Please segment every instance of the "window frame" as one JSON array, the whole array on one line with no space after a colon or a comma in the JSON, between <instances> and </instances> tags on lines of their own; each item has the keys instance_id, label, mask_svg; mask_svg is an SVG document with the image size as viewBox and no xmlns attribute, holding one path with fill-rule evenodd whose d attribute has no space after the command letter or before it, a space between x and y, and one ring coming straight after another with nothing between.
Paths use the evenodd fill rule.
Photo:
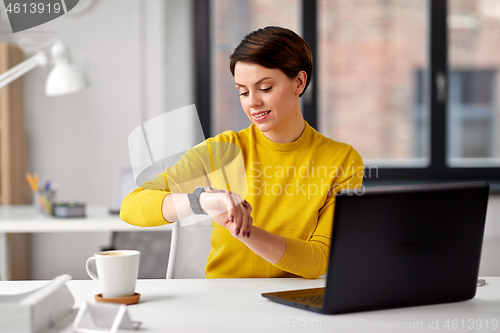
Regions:
<instances>
[{"instance_id":1,"label":"window frame","mask_svg":"<svg viewBox=\"0 0 500 333\"><path fill-rule=\"evenodd\" d=\"M448 0L428 0L429 20L429 72L427 86L430 125L429 132L429 165L425 167L390 167L366 166L364 183L368 186L383 185L424 183L478 181L489 181L492 193L500 193L500 167L449 167L446 162L447 144L448 46L448 29L447 25L448 7ZM210 0L194 0L195 31L196 95L196 104L206 139L215 133L210 132L211 111L210 94L210 70L211 66L210 47L210 12ZM317 0L302 0L302 36L311 49L315 62L318 61L317 43L318 39L317 33L318 21L317 9L318 5ZM306 93L302 98L302 108L305 120L313 127L317 128L318 96L315 82L318 75L317 66L314 67L311 83Z\"/></svg>"}]
</instances>

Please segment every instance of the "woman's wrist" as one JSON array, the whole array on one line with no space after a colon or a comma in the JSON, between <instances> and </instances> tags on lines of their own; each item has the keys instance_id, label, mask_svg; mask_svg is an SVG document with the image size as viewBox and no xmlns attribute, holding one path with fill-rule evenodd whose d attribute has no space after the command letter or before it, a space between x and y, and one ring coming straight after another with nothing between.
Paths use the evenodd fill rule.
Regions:
<instances>
[{"instance_id":1,"label":"woman's wrist","mask_svg":"<svg viewBox=\"0 0 500 333\"><path fill-rule=\"evenodd\" d=\"M240 239L245 245L255 253L267 261L274 265L281 261L286 251L287 246L286 244L286 240L283 236L274 234L267 231L261 228L252 225L251 232L252 237L248 238L244 237Z\"/></svg>"},{"instance_id":2,"label":"woman's wrist","mask_svg":"<svg viewBox=\"0 0 500 333\"><path fill-rule=\"evenodd\" d=\"M166 221L176 221L183 218L190 216L194 214L191 208L190 203L188 197L186 193L169 193L164 199L162 205L162 212L163 216Z\"/></svg>"},{"instance_id":3,"label":"woman's wrist","mask_svg":"<svg viewBox=\"0 0 500 333\"><path fill-rule=\"evenodd\" d=\"M199 203L202 210L208 215L213 212L213 207L215 203L216 199L212 196L211 197L211 193L204 192L200 194L199 199Z\"/></svg>"}]
</instances>

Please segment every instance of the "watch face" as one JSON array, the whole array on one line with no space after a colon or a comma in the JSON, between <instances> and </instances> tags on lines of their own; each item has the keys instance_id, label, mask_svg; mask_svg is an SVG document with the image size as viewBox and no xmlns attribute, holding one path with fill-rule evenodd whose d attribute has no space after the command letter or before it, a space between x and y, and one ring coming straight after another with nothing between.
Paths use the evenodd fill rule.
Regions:
<instances>
[{"instance_id":1,"label":"watch face","mask_svg":"<svg viewBox=\"0 0 500 333\"><path fill-rule=\"evenodd\" d=\"M195 189L194 193L199 197L200 194L204 192L205 192L205 187L199 186Z\"/></svg>"},{"instance_id":2,"label":"watch face","mask_svg":"<svg viewBox=\"0 0 500 333\"><path fill-rule=\"evenodd\" d=\"M187 194L190 199L190 204L192 209L195 214L200 215L206 215L206 214L201 207L199 200L201 193L205 192L205 187L199 186L198 186L193 193Z\"/></svg>"}]
</instances>

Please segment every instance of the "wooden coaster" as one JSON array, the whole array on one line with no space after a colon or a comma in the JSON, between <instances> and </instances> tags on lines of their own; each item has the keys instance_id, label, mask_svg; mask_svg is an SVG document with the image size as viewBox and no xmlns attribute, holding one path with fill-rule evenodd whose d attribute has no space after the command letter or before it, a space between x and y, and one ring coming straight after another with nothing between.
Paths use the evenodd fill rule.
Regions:
<instances>
[{"instance_id":1,"label":"wooden coaster","mask_svg":"<svg viewBox=\"0 0 500 333\"><path fill-rule=\"evenodd\" d=\"M96 294L95 297L96 302L105 302L110 303L121 304L130 305L139 303L140 295L139 293L135 293L133 296L129 296L116 298L104 298L103 299L102 294Z\"/></svg>"}]
</instances>

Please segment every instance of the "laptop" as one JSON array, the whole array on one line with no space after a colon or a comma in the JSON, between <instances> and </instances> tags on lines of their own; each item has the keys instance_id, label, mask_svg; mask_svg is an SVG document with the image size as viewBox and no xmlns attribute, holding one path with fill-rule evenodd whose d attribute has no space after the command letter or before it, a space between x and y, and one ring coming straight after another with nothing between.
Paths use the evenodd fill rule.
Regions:
<instances>
[{"instance_id":1,"label":"laptop","mask_svg":"<svg viewBox=\"0 0 500 333\"><path fill-rule=\"evenodd\" d=\"M363 195L341 194L337 196L333 223L328 271L324 288L265 293L261 295L273 301L321 313L333 314L451 302L471 299L475 296L489 191L488 183L464 183L399 186L368 188Z\"/></svg>"}]
</instances>

